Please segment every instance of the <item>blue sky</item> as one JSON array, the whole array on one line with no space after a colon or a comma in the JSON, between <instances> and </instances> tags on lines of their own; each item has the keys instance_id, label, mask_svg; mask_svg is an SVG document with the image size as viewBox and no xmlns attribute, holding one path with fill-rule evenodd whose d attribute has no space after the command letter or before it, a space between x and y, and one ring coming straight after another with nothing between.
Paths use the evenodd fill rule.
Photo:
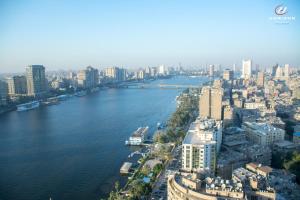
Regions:
<instances>
[{"instance_id":1,"label":"blue sky","mask_svg":"<svg viewBox=\"0 0 300 200\"><path fill-rule=\"evenodd\" d=\"M23 72L26 65L35 64L44 64L48 70L63 69L79 69L89 65L99 68L110 66L121 66L134 68L164 64L168 66L178 66L179 61L184 66L197 66L209 64L220 64L224 66L231 66L234 62L240 67L242 58L251 58L253 62L263 67L267 67L275 63L283 64L288 63L293 66L300 66L300 2L296 0L292 1L231 0L223 1L218 1L150 0L146 1L140 0L117 1L113 0L100 1L84 0L37 0L33 1L29 0L0 0L0 72ZM284 25L276 23L268 18L274 16L274 9L278 4L283 4L288 7L287 16L295 16L296 20Z\"/></svg>"}]
</instances>

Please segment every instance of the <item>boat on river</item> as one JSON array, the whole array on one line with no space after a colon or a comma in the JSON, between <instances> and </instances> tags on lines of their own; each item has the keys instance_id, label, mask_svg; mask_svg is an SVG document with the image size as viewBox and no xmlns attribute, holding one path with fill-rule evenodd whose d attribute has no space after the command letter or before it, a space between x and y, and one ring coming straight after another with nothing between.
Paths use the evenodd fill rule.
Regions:
<instances>
[{"instance_id":1,"label":"boat on river","mask_svg":"<svg viewBox=\"0 0 300 200\"><path fill-rule=\"evenodd\" d=\"M39 101L34 101L30 102L22 104L17 105L17 111L24 111L34 109L39 107L40 105Z\"/></svg>"}]
</instances>

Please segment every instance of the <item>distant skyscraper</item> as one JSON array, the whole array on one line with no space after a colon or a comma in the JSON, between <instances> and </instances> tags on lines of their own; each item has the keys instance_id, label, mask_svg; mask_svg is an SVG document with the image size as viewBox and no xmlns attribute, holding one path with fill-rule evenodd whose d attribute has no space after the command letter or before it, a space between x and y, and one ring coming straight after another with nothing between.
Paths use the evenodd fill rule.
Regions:
<instances>
[{"instance_id":1,"label":"distant skyscraper","mask_svg":"<svg viewBox=\"0 0 300 200\"><path fill-rule=\"evenodd\" d=\"M258 72L257 79L257 86L263 87L264 85L264 72Z\"/></svg>"},{"instance_id":2,"label":"distant skyscraper","mask_svg":"<svg viewBox=\"0 0 300 200\"><path fill-rule=\"evenodd\" d=\"M203 87L201 92L199 106L199 116L201 117L205 117L212 118L217 120L221 120L222 116L222 107L223 89L219 87Z\"/></svg>"},{"instance_id":3,"label":"distant skyscraper","mask_svg":"<svg viewBox=\"0 0 300 200\"><path fill-rule=\"evenodd\" d=\"M236 72L236 64L233 64L233 71Z\"/></svg>"},{"instance_id":4,"label":"distant skyscraper","mask_svg":"<svg viewBox=\"0 0 300 200\"><path fill-rule=\"evenodd\" d=\"M249 79L251 77L252 73L252 62L249 58L249 60L243 60L242 63L242 78L247 79Z\"/></svg>"},{"instance_id":5,"label":"distant skyscraper","mask_svg":"<svg viewBox=\"0 0 300 200\"><path fill-rule=\"evenodd\" d=\"M78 74L77 73L78 85L81 87L86 89L96 87L99 83L99 74L98 70L93 68L90 66L89 66L84 70L80 70Z\"/></svg>"},{"instance_id":6,"label":"distant skyscraper","mask_svg":"<svg viewBox=\"0 0 300 200\"><path fill-rule=\"evenodd\" d=\"M27 67L26 68L27 89L27 92L29 96L40 96L44 95L47 91L47 81L45 75L45 67L42 65L32 65Z\"/></svg>"},{"instance_id":7,"label":"distant skyscraper","mask_svg":"<svg viewBox=\"0 0 300 200\"><path fill-rule=\"evenodd\" d=\"M7 79L8 87L8 94L13 96L16 95L26 95L27 93L27 84L26 77L24 76L14 76L12 77Z\"/></svg>"},{"instance_id":8,"label":"distant skyscraper","mask_svg":"<svg viewBox=\"0 0 300 200\"><path fill-rule=\"evenodd\" d=\"M209 65L209 76L214 76L214 65Z\"/></svg>"},{"instance_id":9,"label":"distant skyscraper","mask_svg":"<svg viewBox=\"0 0 300 200\"><path fill-rule=\"evenodd\" d=\"M143 70L139 70L137 73L137 79L144 79L145 77L145 71Z\"/></svg>"},{"instance_id":10,"label":"distant skyscraper","mask_svg":"<svg viewBox=\"0 0 300 200\"><path fill-rule=\"evenodd\" d=\"M153 77L157 75L157 68L156 67L152 67L150 71L150 75Z\"/></svg>"},{"instance_id":11,"label":"distant skyscraper","mask_svg":"<svg viewBox=\"0 0 300 200\"><path fill-rule=\"evenodd\" d=\"M273 77L275 77L278 66L278 64L274 65L272 68L272 72L271 73Z\"/></svg>"},{"instance_id":12,"label":"distant skyscraper","mask_svg":"<svg viewBox=\"0 0 300 200\"><path fill-rule=\"evenodd\" d=\"M283 77L284 73L284 71L282 67L280 66L278 66L276 70L275 77L277 79L281 79Z\"/></svg>"},{"instance_id":13,"label":"distant skyscraper","mask_svg":"<svg viewBox=\"0 0 300 200\"><path fill-rule=\"evenodd\" d=\"M229 80L233 80L234 76L234 74L233 70L227 69L225 69L223 73L223 79L229 81Z\"/></svg>"},{"instance_id":14,"label":"distant skyscraper","mask_svg":"<svg viewBox=\"0 0 300 200\"><path fill-rule=\"evenodd\" d=\"M289 64L285 64L284 69L284 74L285 78L289 78L290 72Z\"/></svg>"},{"instance_id":15,"label":"distant skyscraper","mask_svg":"<svg viewBox=\"0 0 300 200\"><path fill-rule=\"evenodd\" d=\"M161 75L165 75L166 71L166 69L164 65L160 65L158 68L158 73Z\"/></svg>"},{"instance_id":16,"label":"distant skyscraper","mask_svg":"<svg viewBox=\"0 0 300 200\"><path fill-rule=\"evenodd\" d=\"M6 105L7 103L7 98L8 94L7 83L3 81L0 80L0 106Z\"/></svg>"},{"instance_id":17,"label":"distant skyscraper","mask_svg":"<svg viewBox=\"0 0 300 200\"><path fill-rule=\"evenodd\" d=\"M127 73L125 69L120 68L116 67L110 67L105 69L105 76L113 81L119 82L122 81L126 80L126 73Z\"/></svg>"}]
</instances>

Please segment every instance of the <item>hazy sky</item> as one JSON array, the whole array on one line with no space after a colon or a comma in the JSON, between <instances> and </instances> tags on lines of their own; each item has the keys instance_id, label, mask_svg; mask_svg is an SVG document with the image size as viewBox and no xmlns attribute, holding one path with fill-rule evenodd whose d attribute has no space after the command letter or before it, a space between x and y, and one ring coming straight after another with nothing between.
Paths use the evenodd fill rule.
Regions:
<instances>
[{"instance_id":1,"label":"hazy sky","mask_svg":"<svg viewBox=\"0 0 300 200\"><path fill-rule=\"evenodd\" d=\"M158 1L152 0L122 0L118 1L110 0L103 1L79 0L38 0L34 1L0 0L0 72L23 72L26 65L35 64L44 64L47 70L64 69L78 69L90 65L99 68L110 66L138 67L153 66L161 64L177 66L180 61L183 66L194 66L219 63L225 66L231 66L234 62L240 67L242 58L252 58L254 63L264 67L277 63L281 64L288 63L292 66L300 66L300 1L273 1L251 0L246 1L238 0L214 1L162 0ZM288 9L288 13L284 16L293 16L297 19L287 24L277 24L268 17L275 17L274 8L283 3Z\"/></svg>"}]
</instances>

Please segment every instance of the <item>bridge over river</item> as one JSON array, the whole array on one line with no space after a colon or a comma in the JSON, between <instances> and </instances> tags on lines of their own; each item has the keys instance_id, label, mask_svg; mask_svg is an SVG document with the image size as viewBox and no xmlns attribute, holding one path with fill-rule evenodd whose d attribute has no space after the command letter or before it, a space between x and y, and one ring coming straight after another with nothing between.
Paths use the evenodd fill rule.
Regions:
<instances>
[{"instance_id":1,"label":"bridge over river","mask_svg":"<svg viewBox=\"0 0 300 200\"><path fill-rule=\"evenodd\" d=\"M130 84L127 83L119 85L119 87L133 89L148 89L152 88L169 89L178 89L195 88L199 88L202 86L200 85L177 84L152 84L138 83L134 83Z\"/></svg>"}]
</instances>

